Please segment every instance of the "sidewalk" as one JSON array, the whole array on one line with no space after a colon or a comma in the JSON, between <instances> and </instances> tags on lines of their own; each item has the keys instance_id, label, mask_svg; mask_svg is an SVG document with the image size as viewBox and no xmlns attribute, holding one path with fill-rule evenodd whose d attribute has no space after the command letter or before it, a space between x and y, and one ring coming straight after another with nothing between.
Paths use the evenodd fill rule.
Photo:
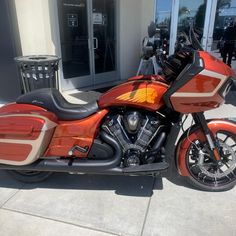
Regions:
<instances>
[{"instance_id":1,"label":"sidewalk","mask_svg":"<svg viewBox=\"0 0 236 236\"><path fill-rule=\"evenodd\" d=\"M15 235L28 236L70 236L74 235L105 236L114 235L175 236L179 235L184 236L214 235L219 236L230 235L234 236L236 231L235 218L236 207L234 203L236 196L236 189L227 192L217 193L208 193L195 190L185 185L177 178L174 184L166 179L154 179L150 177L127 177L105 176L78 176L63 174L56 174L47 181L36 185L23 185L11 179L6 173L1 171L0 176L0 222L1 236L11 236Z\"/></svg>"}]
</instances>

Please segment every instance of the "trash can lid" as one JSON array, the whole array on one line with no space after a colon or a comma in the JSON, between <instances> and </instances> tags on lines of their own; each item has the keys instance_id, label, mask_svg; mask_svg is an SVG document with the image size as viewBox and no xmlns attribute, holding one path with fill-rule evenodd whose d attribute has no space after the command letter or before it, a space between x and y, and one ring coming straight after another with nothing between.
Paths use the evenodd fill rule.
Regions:
<instances>
[{"instance_id":1,"label":"trash can lid","mask_svg":"<svg viewBox=\"0 0 236 236\"><path fill-rule=\"evenodd\" d=\"M14 58L16 62L27 62L25 63L34 62L38 62L36 63L45 62L55 62L60 60L61 58L57 57L59 56L51 55L29 55L27 56L22 56L16 57Z\"/></svg>"}]
</instances>

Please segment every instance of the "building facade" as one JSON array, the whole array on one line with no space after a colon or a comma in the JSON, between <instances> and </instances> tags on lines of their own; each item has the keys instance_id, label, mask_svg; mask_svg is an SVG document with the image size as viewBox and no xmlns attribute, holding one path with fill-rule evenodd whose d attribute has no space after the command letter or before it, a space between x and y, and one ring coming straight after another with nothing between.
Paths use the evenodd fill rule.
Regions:
<instances>
[{"instance_id":1,"label":"building facade","mask_svg":"<svg viewBox=\"0 0 236 236\"><path fill-rule=\"evenodd\" d=\"M15 0L16 9L22 50L23 55L40 54L55 54L61 57L60 84L61 90L66 90L78 88L93 88L105 86L116 83L123 79L135 74L138 66L142 39L146 34L147 26L154 17L154 0L64 0Z\"/></svg>"},{"instance_id":2,"label":"building facade","mask_svg":"<svg viewBox=\"0 0 236 236\"><path fill-rule=\"evenodd\" d=\"M10 12L15 14L15 18L14 29L20 37L17 44L18 50L18 54L27 55L53 54L61 57L60 68L60 90L87 89L92 89L117 84L131 76L135 75L138 67L141 52L142 38L147 35L147 27L152 20L156 21L160 34L160 42L167 39L170 55L174 52L176 41L179 36L182 32L186 32L189 25L192 23L199 33L203 48L208 51L216 53L225 28L230 22L235 20L236 12L236 0L201 0L197 1L185 0L22 0L3 0L6 2L11 2L11 7ZM14 39L16 34L11 34Z\"/></svg>"}]
</instances>

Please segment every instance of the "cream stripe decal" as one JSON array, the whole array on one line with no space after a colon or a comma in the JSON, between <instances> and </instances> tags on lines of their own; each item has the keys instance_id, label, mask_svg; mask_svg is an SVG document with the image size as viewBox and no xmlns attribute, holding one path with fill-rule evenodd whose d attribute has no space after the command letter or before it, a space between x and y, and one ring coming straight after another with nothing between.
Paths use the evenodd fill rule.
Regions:
<instances>
[{"instance_id":1,"label":"cream stripe decal","mask_svg":"<svg viewBox=\"0 0 236 236\"><path fill-rule=\"evenodd\" d=\"M207 76L215 78L222 80L221 81L218 85L213 92L205 93L197 93L185 92L187 93L182 92L178 92L173 94L172 97L210 97L214 96L221 87L225 82L228 78L229 77L212 71L206 70L204 70L198 74L202 75Z\"/></svg>"}]
</instances>

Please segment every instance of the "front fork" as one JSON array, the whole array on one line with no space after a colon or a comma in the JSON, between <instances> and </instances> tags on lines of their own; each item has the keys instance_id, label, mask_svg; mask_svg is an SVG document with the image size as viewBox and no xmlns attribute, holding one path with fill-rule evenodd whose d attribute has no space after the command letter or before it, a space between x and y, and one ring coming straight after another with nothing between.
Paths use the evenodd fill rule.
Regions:
<instances>
[{"instance_id":1,"label":"front fork","mask_svg":"<svg viewBox=\"0 0 236 236\"><path fill-rule=\"evenodd\" d=\"M210 157L217 165L221 165L221 159L218 148L217 147L216 139L215 138L208 126L207 123L207 122L203 113L194 113L193 116L193 118L196 124L200 124L202 129L210 148Z\"/></svg>"}]
</instances>

